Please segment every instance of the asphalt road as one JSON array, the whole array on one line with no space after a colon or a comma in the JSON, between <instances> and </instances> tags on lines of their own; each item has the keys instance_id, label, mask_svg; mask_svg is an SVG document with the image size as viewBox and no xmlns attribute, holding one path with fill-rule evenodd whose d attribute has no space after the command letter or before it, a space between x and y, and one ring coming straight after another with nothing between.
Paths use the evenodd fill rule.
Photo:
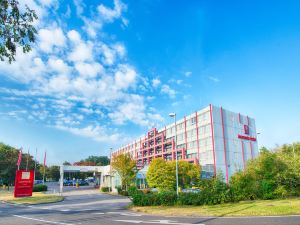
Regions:
<instances>
[{"instance_id":1,"label":"asphalt road","mask_svg":"<svg viewBox=\"0 0 300 225\"><path fill-rule=\"evenodd\" d=\"M127 210L125 208L130 201L128 198L97 193L83 191L81 195L80 193L68 195L64 201L59 203L37 205L35 206L27 205L27 206L8 204L1 202L0 205L0 225L41 225L45 224L68 225L109 225L122 224L126 225L135 224L166 224L183 225L194 224L217 225L300 225L300 216L272 217L251 217L235 218L229 217L225 218L209 217L169 217L145 215Z\"/></svg>"}]
</instances>

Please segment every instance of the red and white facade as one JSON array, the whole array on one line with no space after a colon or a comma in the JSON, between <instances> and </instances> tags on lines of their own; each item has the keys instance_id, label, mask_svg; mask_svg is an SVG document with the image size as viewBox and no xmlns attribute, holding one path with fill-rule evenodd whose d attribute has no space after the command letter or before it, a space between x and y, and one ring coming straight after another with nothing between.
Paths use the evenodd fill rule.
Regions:
<instances>
[{"instance_id":1,"label":"red and white facade","mask_svg":"<svg viewBox=\"0 0 300 225\"><path fill-rule=\"evenodd\" d=\"M154 128L145 135L122 147L114 151L113 154L119 154L130 153L137 162L140 167L147 165L155 158L161 157L167 160L175 160L175 150L178 154L178 159L182 159L191 162L200 164L203 172L209 176L221 171L227 182L232 174L237 171L245 168L247 160L255 158L258 154L258 150L255 121L253 118L226 110L221 107L211 105L201 110L177 120L177 143L175 147L175 124L173 123L159 129Z\"/></svg>"}]
</instances>

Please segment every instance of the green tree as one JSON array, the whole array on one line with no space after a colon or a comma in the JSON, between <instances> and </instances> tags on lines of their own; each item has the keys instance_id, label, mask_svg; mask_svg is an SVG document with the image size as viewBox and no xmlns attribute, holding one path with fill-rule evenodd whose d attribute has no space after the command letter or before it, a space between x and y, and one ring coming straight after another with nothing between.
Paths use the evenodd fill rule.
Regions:
<instances>
[{"instance_id":1,"label":"green tree","mask_svg":"<svg viewBox=\"0 0 300 225\"><path fill-rule=\"evenodd\" d=\"M19 10L19 2L16 0L1 0L0 3L0 57L1 61L8 59L9 63L15 60L16 50L18 46L22 47L24 53L31 51L31 43L35 42L35 36L37 32L32 23L38 18L34 10L29 9L27 5L26 6L25 11Z\"/></svg>"},{"instance_id":2,"label":"green tree","mask_svg":"<svg viewBox=\"0 0 300 225\"><path fill-rule=\"evenodd\" d=\"M155 187L161 190L175 190L176 186L176 161L166 161L161 158L157 158L150 163L149 168L147 174L147 181L150 187ZM192 164L187 162L181 159L178 163L178 174L179 186L182 188L190 187L190 186L199 182L201 169L199 165Z\"/></svg>"},{"instance_id":3,"label":"green tree","mask_svg":"<svg viewBox=\"0 0 300 225\"><path fill-rule=\"evenodd\" d=\"M47 168L47 177L51 179L51 180L58 181L60 178L60 167L58 166L51 166Z\"/></svg>"},{"instance_id":4,"label":"green tree","mask_svg":"<svg viewBox=\"0 0 300 225\"><path fill-rule=\"evenodd\" d=\"M117 172L121 179L122 187L123 189L127 190L129 185L135 180L137 172L136 163L134 159L133 160L129 153L125 154L120 154L112 158L112 162L111 164L113 169Z\"/></svg>"},{"instance_id":5,"label":"green tree","mask_svg":"<svg viewBox=\"0 0 300 225\"><path fill-rule=\"evenodd\" d=\"M8 145L1 143L0 144L0 178L3 179L4 183L11 184L13 184L15 179L15 174L17 167L16 163L18 159L19 152L20 151ZM28 158L28 169L30 170L34 169L35 162L34 162L33 158L30 154L26 153L22 153L22 160L20 165L20 169L26 169L27 160ZM38 164L37 167L39 166Z\"/></svg>"},{"instance_id":6,"label":"green tree","mask_svg":"<svg viewBox=\"0 0 300 225\"><path fill-rule=\"evenodd\" d=\"M89 156L89 157L83 160L80 161L82 162L86 162L95 163L95 165L100 166L105 166L110 164L110 159L106 156Z\"/></svg>"},{"instance_id":7,"label":"green tree","mask_svg":"<svg viewBox=\"0 0 300 225\"><path fill-rule=\"evenodd\" d=\"M200 179L201 169L201 167L197 164L193 164L183 160L179 160L181 161L178 161L178 175L179 185L181 188L185 188L189 187L194 184L198 183ZM176 163L177 162L173 161L169 163L173 164L172 165L173 170L176 172Z\"/></svg>"},{"instance_id":8,"label":"green tree","mask_svg":"<svg viewBox=\"0 0 300 225\"><path fill-rule=\"evenodd\" d=\"M165 190L174 190L176 185L176 178L175 171L171 163L167 162L161 158L153 159L149 166L146 176L147 180L149 186L153 188L158 188L160 191Z\"/></svg>"}]
</instances>

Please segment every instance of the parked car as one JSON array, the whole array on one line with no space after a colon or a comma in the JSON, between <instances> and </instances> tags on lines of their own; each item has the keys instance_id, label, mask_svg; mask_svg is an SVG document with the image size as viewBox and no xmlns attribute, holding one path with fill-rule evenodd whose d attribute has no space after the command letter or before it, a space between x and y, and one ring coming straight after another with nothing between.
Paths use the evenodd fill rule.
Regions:
<instances>
[{"instance_id":1,"label":"parked car","mask_svg":"<svg viewBox=\"0 0 300 225\"><path fill-rule=\"evenodd\" d=\"M69 180L64 180L63 185L66 186L73 186L73 181Z\"/></svg>"},{"instance_id":2,"label":"parked car","mask_svg":"<svg viewBox=\"0 0 300 225\"><path fill-rule=\"evenodd\" d=\"M41 180L35 180L34 182L35 186L37 184L42 184L44 182Z\"/></svg>"},{"instance_id":3,"label":"parked car","mask_svg":"<svg viewBox=\"0 0 300 225\"><path fill-rule=\"evenodd\" d=\"M87 181L83 180L79 180L78 183L80 186L88 186L89 184Z\"/></svg>"}]
</instances>

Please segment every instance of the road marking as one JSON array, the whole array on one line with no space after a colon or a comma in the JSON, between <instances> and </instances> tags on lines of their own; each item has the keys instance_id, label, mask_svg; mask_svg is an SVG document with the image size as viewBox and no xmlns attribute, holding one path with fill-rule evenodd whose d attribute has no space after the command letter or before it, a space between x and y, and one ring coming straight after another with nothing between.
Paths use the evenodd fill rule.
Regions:
<instances>
[{"instance_id":1,"label":"road marking","mask_svg":"<svg viewBox=\"0 0 300 225\"><path fill-rule=\"evenodd\" d=\"M107 212L107 214L116 214L124 216L133 216L138 217L143 216L141 214L131 213L116 212Z\"/></svg>"},{"instance_id":2,"label":"road marking","mask_svg":"<svg viewBox=\"0 0 300 225\"><path fill-rule=\"evenodd\" d=\"M164 224L181 225L193 225L190 223L181 223L176 221L164 220L152 220L148 221L136 220L113 220L117 222L132 223L141 224L139 223L150 224ZM206 225L204 224L197 224L200 225Z\"/></svg>"},{"instance_id":3,"label":"road marking","mask_svg":"<svg viewBox=\"0 0 300 225\"><path fill-rule=\"evenodd\" d=\"M73 224L61 222L49 221L41 219L34 218L23 216L18 215L14 215L12 216L16 217L29 220L37 221L47 223L53 224L66 225L75 225Z\"/></svg>"},{"instance_id":4,"label":"road marking","mask_svg":"<svg viewBox=\"0 0 300 225\"><path fill-rule=\"evenodd\" d=\"M97 215L102 215L106 213L97 212L99 213L91 213Z\"/></svg>"}]
</instances>

